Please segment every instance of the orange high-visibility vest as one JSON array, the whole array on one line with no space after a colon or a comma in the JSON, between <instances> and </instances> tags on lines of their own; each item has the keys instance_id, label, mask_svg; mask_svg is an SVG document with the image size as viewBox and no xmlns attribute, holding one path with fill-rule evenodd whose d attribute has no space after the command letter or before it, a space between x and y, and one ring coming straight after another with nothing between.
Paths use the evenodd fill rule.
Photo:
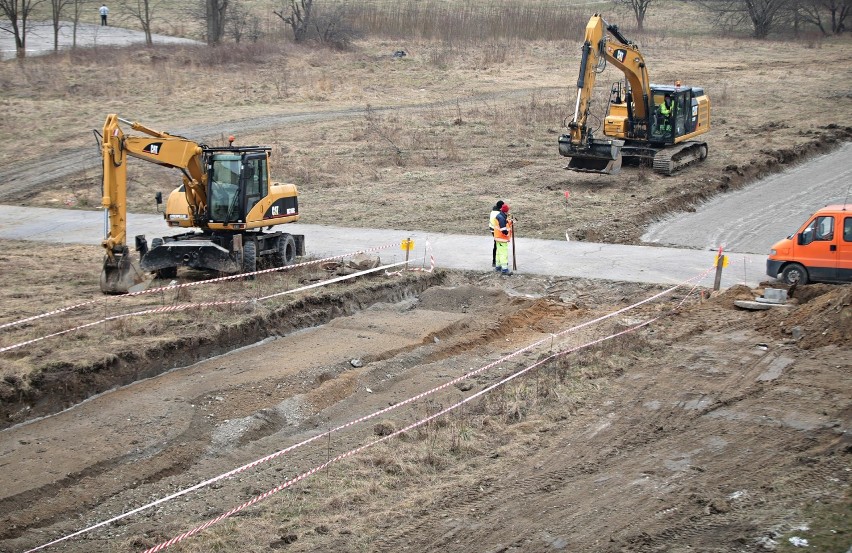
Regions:
<instances>
[{"instance_id":1,"label":"orange high-visibility vest","mask_svg":"<svg viewBox=\"0 0 852 553\"><path fill-rule=\"evenodd\" d=\"M508 231L508 235L504 235L501 228L495 226L494 233L494 240L500 242L509 242L512 237L512 221L508 219L505 227Z\"/></svg>"}]
</instances>

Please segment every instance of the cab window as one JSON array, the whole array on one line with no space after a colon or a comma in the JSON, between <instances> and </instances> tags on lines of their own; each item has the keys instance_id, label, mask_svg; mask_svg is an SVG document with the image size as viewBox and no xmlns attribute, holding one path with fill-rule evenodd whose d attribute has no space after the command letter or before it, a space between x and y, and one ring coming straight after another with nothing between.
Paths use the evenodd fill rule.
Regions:
<instances>
[{"instance_id":1,"label":"cab window","mask_svg":"<svg viewBox=\"0 0 852 553\"><path fill-rule=\"evenodd\" d=\"M843 236L843 240L847 242L852 242L852 217L845 217L844 219Z\"/></svg>"},{"instance_id":2,"label":"cab window","mask_svg":"<svg viewBox=\"0 0 852 553\"><path fill-rule=\"evenodd\" d=\"M240 171L240 160L235 156L223 157L214 160L210 167L210 196L209 205L212 219L218 221L225 221L230 220L236 215L237 203L237 195Z\"/></svg>"},{"instance_id":3,"label":"cab window","mask_svg":"<svg viewBox=\"0 0 852 553\"><path fill-rule=\"evenodd\" d=\"M267 195L267 161L265 157L255 157L245 159L244 171L246 191L246 212L250 211L259 200Z\"/></svg>"}]
</instances>

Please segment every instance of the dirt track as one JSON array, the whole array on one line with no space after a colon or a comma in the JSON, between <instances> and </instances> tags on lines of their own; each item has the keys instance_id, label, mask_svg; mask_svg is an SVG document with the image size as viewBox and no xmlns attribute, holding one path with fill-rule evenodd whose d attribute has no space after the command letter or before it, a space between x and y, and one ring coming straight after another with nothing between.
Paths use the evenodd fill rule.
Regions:
<instances>
[{"instance_id":1,"label":"dirt track","mask_svg":"<svg viewBox=\"0 0 852 553\"><path fill-rule=\"evenodd\" d=\"M830 345L850 333L850 287L813 287L801 308L755 313L733 309L732 300L751 293L737 288L707 303L689 299L682 311L598 349L572 355L486 397L441 424L364 452L266 501L211 533L225 550L352 551L580 551L752 551L802 522L801 502L835 502L848 493L849 396L836 387L852 367L849 348ZM246 463L329 428L394 404L561 330L653 294L645 287L529 278L506 281L455 276L415 298L386 304L104 394L61 414L0 432L4 474L20 475L3 486L0 551L21 551L80 529ZM554 349L574 346L667 312L683 295L679 293L510 360L462 385L302 448L257 468L54 548L69 551L141 550L186 530L322 462L474 392ZM455 452L446 443L461 420L469 435ZM209 550L211 535L201 535L174 550ZM310 516L281 519L298 503ZM375 486L365 503L356 480Z\"/></svg>"}]
</instances>

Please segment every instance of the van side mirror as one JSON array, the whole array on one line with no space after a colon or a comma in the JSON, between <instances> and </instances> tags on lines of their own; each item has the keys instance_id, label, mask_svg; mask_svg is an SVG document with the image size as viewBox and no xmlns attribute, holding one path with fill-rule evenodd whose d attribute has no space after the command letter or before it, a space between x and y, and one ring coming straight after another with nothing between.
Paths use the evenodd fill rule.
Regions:
<instances>
[{"instance_id":1,"label":"van side mirror","mask_svg":"<svg viewBox=\"0 0 852 553\"><path fill-rule=\"evenodd\" d=\"M162 192L159 192L159 191L155 193L155 201L158 206L161 204L162 204Z\"/></svg>"}]
</instances>

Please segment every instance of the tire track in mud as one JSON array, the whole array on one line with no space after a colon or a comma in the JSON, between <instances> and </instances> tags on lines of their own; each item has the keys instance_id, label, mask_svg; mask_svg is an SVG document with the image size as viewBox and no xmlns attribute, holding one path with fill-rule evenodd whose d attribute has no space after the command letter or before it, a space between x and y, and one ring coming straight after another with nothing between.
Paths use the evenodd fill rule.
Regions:
<instances>
[{"instance_id":1,"label":"tire track in mud","mask_svg":"<svg viewBox=\"0 0 852 553\"><path fill-rule=\"evenodd\" d=\"M5 203L20 201L49 188L60 181L68 181L86 172L96 171L100 173L101 155L99 150L95 144L88 148L76 148L52 153L48 156L0 168L0 202ZM201 142L217 139L221 136L236 133L249 133L262 132L288 126L326 121L349 119L366 116L367 109L355 108L297 113L274 114L261 117L254 117L174 129L162 129L171 134L188 137ZM458 105L467 106L494 99L514 99L538 92L562 89L554 86L553 88L532 88L485 94L460 99L411 105L370 107L371 112L380 113L399 112L404 113L451 107Z\"/></svg>"}]
</instances>

